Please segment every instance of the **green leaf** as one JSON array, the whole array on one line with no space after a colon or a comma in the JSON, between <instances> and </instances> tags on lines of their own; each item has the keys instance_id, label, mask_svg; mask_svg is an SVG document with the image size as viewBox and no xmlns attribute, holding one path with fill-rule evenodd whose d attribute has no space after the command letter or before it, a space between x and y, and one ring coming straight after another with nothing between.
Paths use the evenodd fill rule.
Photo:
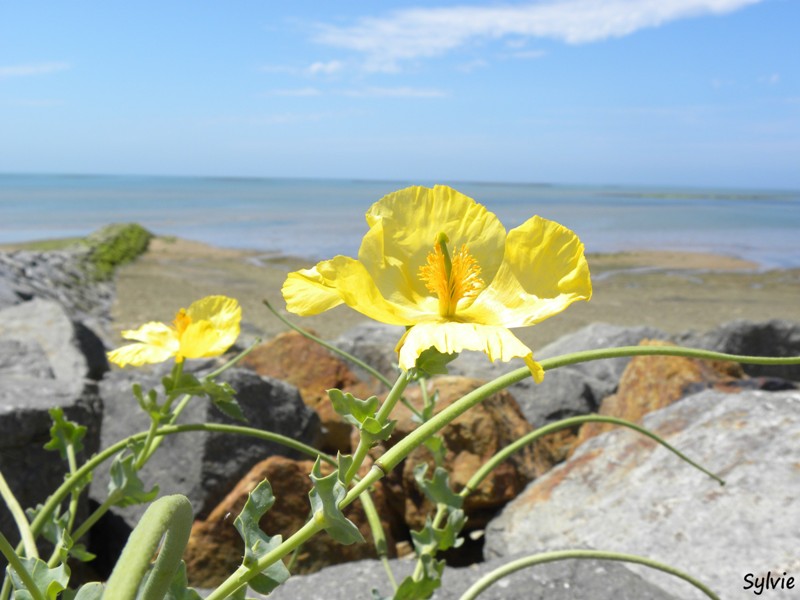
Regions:
<instances>
[{"instance_id":1,"label":"green leaf","mask_svg":"<svg viewBox=\"0 0 800 600\"><path fill-rule=\"evenodd\" d=\"M132 453L123 452L115 457L110 468L110 478L108 486L109 497L120 498L114 503L121 507L150 502L158 496L159 489L157 485L149 491L145 491L143 483L139 477L134 465L136 452L140 451L143 444L139 442L130 446Z\"/></svg>"},{"instance_id":2,"label":"green leaf","mask_svg":"<svg viewBox=\"0 0 800 600\"><path fill-rule=\"evenodd\" d=\"M143 393L141 385L135 382L132 386L132 392L142 409L149 415L154 418L161 414L158 404L158 393L154 390L149 390L146 396Z\"/></svg>"},{"instance_id":3,"label":"green leaf","mask_svg":"<svg viewBox=\"0 0 800 600\"><path fill-rule=\"evenodd\" d=\"M57 407L49 410L49 414L53 420L53 425L50 430L51 439L45 444L44 448L48 450L59 451L62 459L67 459L67 447L72 446L75 452L80 452L83 448L81 441L86 434L87 428L76 423L65 419L63 409Z\"/></svg>"},{"instance_id":4,"label":"green leaf","mask_svg":"<svg viewBox=\"0 0 800 600\"><path fill-rule=\"evenodd\" d=\"M208 396L216 408L228 417L245 423L247 420L234 396L235 392L231 386L227 383L219 384L211 380L204 380L202 386L202 392Z\"/></svg>"},{"instance_id":5,"label":"green leaf","mask_svg":"<svg viewBox=\"0 0 800 600\"><path fill-rule=\"evenodd\" d=\"M163 377L162 382L166 394L176 396L180 394L201 395L203 392L203 387L200 381L193 375L189 373L185 373L181 370L180 374L176 378L174 374Z\"/></svg>"},{"instance_id":6,"label":"green leaf","mask_svg":"<svg viewBox=\"0 0 800 600\"><path fill-rule=\"evenodd\" d=\"M420 530L411 532L412 540L416 551L419 557L427 554L433 556L436 552L459 547L463 542L463 538L457 537L466 522L466 516L462 510L458 509L449 513L445 526L441 528L434 527L428 517L424 527Z\"/></svg>"},{"instance_id":7,"label":"green leaf","mask_svg":"<svg viewBox=\"0 0 800 600\"><path fill-rule=\"evenodd\" d=\"M186 573L186 566L184 561L180 561L180 563L165 595L163 600L202 600L202 596L198 592L193 589L188 587L188 581Z\"/></svg>"},{"instance_id":8,"label":"green leaf","mask_svg":"<svg viewBox=\"0 0 800 600\"><path fill-rule=\"evenodd\" d=\"M375 396L371 396L365 400L361 400L348 393L344 393L337 389L326 390L335 411L342 416L345 421L359 428L367 418L374 418L380 403L379 399Z\"/></svg>"},{"instance_id":9,"label":"green leaf","mask_svg":"<svg viewBox=\"0 0 800 600\"><path fill-rule=\"evenodd\" d=\"M393 600L422 600L430 598L433 594L441 585L441 576L445 565L445 561L437 561L426 555L423 565L425 566L421 580L416 581L410 576L406 577L402 582L395 593Z\"/></svg>"},{"instance_id":10,"label":"green leaf","mask_svg":"<svg viewBox=\"0 0 800 600\"><path fill-rule=\"evenodd\" d=\"M249 567L255 564L260 558L279 546L283 540L280 535L271 537L261 530L259 522L263 516L273 505L275 501L269 482L265 479L251 491L241 513L234 519L234 525L244 542L245 550L243 565ZM264 594L268 594L289 578L289 573L282 561L278 560L249 581L250 587L257 592Z\"/></svg>"},{"instance_id":11,"label":"green leaf","mask_svg":"<svg viewBox=\"0 0 800 600\"><path fill-rule=\"evenodd\" d=\"M347 492L346 488L339 478L338 470L323 478L321 471L321 460L317 458L310 477L313 483L313 487L309 494L313 517L317 522L322 523L326 531L337 541L346 545L365 541L362 535L354 523L346 518L339 507Z\"/></svg>"},{"instance_id":12,"label":"green leaf","mask_svg":"<svg viewBox=\"0 0 800 600\"><path fill-rule=\"evenodd\" d=\"M62 563L58 567L50 569L44 561L38 558L20 558L30 574L37 588L47 600L55 600L61 592L66 589L70 574L66 565ZM25 587L15 570L10 568L8 570L11 576L12 584L15 590L14 600L31 600L33 596Z\"/></svg>"},{"instance_id":13,"label":"green leaf","mask_svg":"<svg viewBox=\"0 0 800 600\"><path fill-rule=\"evenodd\" d=\"M360 427L362 435L367 443L373 445L376 441L389 439L393 431L396 424L396 420L391 420L382 425L376 418L368 417Z\"/></svg>"},{"instance_id":14,"label":"green leaf","mask_svg":"<svg viewBox=\"0 0 800 600\"><path fill-rule=\"evenodd\" d=\"M99 582L92 582L82 585L77 591L67 590L61 595L61 600L101 600L104 592L104 585Z\"/></svg>"},{"instance_id":15,"label":"green leaf","mask_svg":"<svg viewBox=\"0 0 800 600\"><path fill-rule=\"evenodd\" d=\"M444 375L448 374L447 365L458 357L458 353L443 353L439 351L434 347L431 347L421 353L417 359L415 366L416 372L416 378L423 377L429 377L435 375Z\"/></svg>"},{"instance_id":16,"label":"green leaf","mask_svg":"<svg viewBox=\"0 0 800 600\"><path fill-rule=\"evenodd\" d=\"M59 544L69 521L69 512L61 513L61 506L56 506L54 510L50 513L48 520L42 525L41 534L45 539L54 545ZM25 512L28 517L30 522L33 522L43 508L43 504L39 504L33 509L28 508Z\"/></svg>"},{"instance_id":17,"label":"green leaf","mask_svg":"<svg viewBox=\"0 0 800 600\"><path fill-rule=\"evenodd\" d=\"M434 470L433 478L429 480L424 477L428 467L427 463L422 463L414 467L413 476L424 493L430 500L436 504L443 504L452 509L459 509L463 504L463 497L453 492L449 485L449 473L443 468L437 466Z\"/></svg>"},{"instance_id":18,"label":"green leaf","mask_svg":"<svg viewBox=\"0 0 800 600\"><path fill-rule=\"evenodd\" d=\"M424 442L425 447L430 451L433 456L435 465L437 467L442 467L444 463L446 455L446 447L443 438L437 434L426 439Z\"/></svg>"}]
</instances>

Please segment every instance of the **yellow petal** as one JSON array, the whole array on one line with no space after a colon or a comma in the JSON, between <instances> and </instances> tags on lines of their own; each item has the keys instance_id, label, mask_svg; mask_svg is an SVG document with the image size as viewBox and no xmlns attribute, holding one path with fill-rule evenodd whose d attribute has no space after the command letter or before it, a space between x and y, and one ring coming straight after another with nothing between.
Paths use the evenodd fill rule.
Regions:
<instances>
[{"instance_id":1,"label":"yellow petal","mask_svg":"<svg viewBox=\"0 0 800 600\"><path fill-rule=\"evenodd\" d=\"M125 367L127 365L138 366L163 362L169 359L176 354L175 350L167 347L153 345L142 343L135 343L123 346L112 351L107 354L109 361L121 367ZM177 340L174 345L177 349Z\"/></svg>"},{"instance_id":2,"label":"yellow petal","mask_svg":"<svg viewBox=\"0 0 800 600\"><path fill-rule=\"evenodd\" d=\"M530 326L560 312L575 301L591 299L592 289L588 265L585 258L583 245L573 232L557 223L536 216L508 233L504 261L493 280L461 316L467 320L509 327Z\"/></svg>"},{"instance_id":3,"label":"yellow petal","mask_svg":"<svg viewBox=\"0 0 800 600\"><path fill-rule=\"evenodd\" d=\"M236 300L223 296L209 296L193 303L186 312L189 322L180 337L180 345L179 356L189 358L200 358L218 356L222 354L234 344L240 333L241 308Z\"/></svg>"},{"instance_id":4,"label":"yellow petal","mask_svg":"<svg viewBox=\"0 0 800 600\"><path fill-rule=\"evenodd\" d=\"M465 245L480 267L483 279L488 281L493 278L502 261L506 235L505 229L495 215L472 199L449 187L440 185L433 188L414 186L387 195L373 205L366 214L369 231L365 236L359 251L359 259L373 278L382 295L399 304L405 302L424 307L429 314L438 314L438 301L431 296L419 274L420 267L426 264L428 253L432 251L441 233L446 233L451 248L458 249ZM401 294L402 299L393 297Z\"/></svg>"},{"instance_id":5,"label":"yellow petal","mask_svg":"<svg viewBox=\"0 0 800 600\"><path fill-rule=\"evenodd\" d=\"M121 337L125 339L133 340L147 344L168 348L177 348L177 337L174 329L164 323L156 322L148 322L134 330L125 330L120 333Z\"/></svg>"},{"instance_id":6,"label":"yellow petal","mask_svg":"<svg viewBox=\"0 0 800 600\"><path fill-rule=\"evenodd\" d=\"M287 305L287 310L298 315L309 316L321 313L343 303L342 299L335 287L328 284L315 267L311 269L305 269L289 273L282 287L282 293Z\"/></svg>"},{"instance_id":7,"label":"yellow petal","mask_svg":"<svg viewBox=\"0 0 800 600\"><path fill-rule=\"evenodd\" d=\"M303 315L316 314L341 302L377 321L398 325L406 325L415 322L420 316L419 311L411 305L394 303L383 296L370 275L359 261L345 256L338 256L333 259L320 262L311 271L300 271L290 274L282 289L288 310Z\"/></svg>"},{"instance_id":8,"label":"yellow petal","mask_svg":"<svg viewBox=\"0 0 800 600\"><path fill-rule=\"evenodd\" d=\"M434 347L441 353L458 353L464 350L472 350L484 352L492 360L508 361L514 358L524 358L535 377L537 372L544 374L538 364L533 361L532 351L507 329L503 327L471 323L451 322L434 322L417 324L409 329L398 344L399 366L406 371L413 368L419 355L428 348Z\"/></svg>"}]
</instances>

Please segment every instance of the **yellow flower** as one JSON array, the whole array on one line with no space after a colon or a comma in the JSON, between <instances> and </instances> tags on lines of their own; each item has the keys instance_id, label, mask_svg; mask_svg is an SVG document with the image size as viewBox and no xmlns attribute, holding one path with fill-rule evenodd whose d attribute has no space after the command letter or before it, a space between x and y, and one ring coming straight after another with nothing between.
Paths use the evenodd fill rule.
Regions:
<instances>
[{"instance_id":1,"label":"yellow flower","mask_svg":"<svg viewBox=\"0 0 800 600\"><path fill-rule=\"evenodd\" d=\"M288 310L301 315L314 315L344 303L376 321L409 327L397 346L400 368L411 369L422 352L434 346L441 353L457 353L463 350L481 350L492 360L507 361L518 356L524 359L538 383L544 376L540 365L533 360L533 353L508 329L532 325L558 313L576 300L588 300L593 293L583 245L574 233L557 223L535 216L508 233L494 214L468 197L444 185L432 188L410 187L385 196L368 210L366 218L369 229L362 241L357 260L343 255L318 263L315 267L290 273L282 289Z\"/></svg>"},{"instance_id":2,"label":"yellow flower","mask_svg":"<svg viewBox=\"0 0 800 600\"><path fill-rule=\"evenodd\" d=\"M122 367L129 365L140 366L144 364L163 362L174 356L179 363L186 358L203 358L221 355L236 341L240 331L241 309L237 300L223 296L209 296L191 304L189 308L179 310L172 325L156 322L149 322L134 330L122 331L121 336L126 339L136 340L136 343L126 345L108 353L108 360Z\"/></svg>"}]
</instances>

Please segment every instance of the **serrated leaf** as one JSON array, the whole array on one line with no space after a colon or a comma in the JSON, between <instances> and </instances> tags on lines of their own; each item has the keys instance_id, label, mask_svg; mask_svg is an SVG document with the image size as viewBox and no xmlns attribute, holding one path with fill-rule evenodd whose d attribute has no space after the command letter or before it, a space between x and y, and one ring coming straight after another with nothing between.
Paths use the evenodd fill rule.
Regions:
<instances>
[{"instance_id":1,"label":"serrated leaf","mask_svg":"<svg viewBox=\"0 0 800 600\"><path fill-rule=\"evenodd\" d=\"M204 380L202 386L202 392L208 396L215 407L228 417L245 423L247 420L234 396L235 392L231 386L226 383L218 384L211 380Z\"/></svg>"},{"instance_id":2,"label":"serrated leaf","mask_svg":"<svg viewBox=\"0 0 800 600\"><path fill-rule=\"evenodd\" d=\"M453 492L449 485L449 473L444 468L436 466L432 479L425 479L425 474L428 468L427 463L422 463L414 467L413 473L416 481L424 493L430 500L436 504L443 504L452 509L459 509L463 504L463 497Z\"/></svg>"},{"instance_id":3,"label":"serrated leaf","mask_svg":"<svg viewBox=\"0 0 800 600\"><path fill-rule=\"evenodd\" d=\"M270 538L260 527L259 523L264 514L273 506L275 499L269 482L265 479L251 491L241 513L234 519L234 525L244 542L245 554L243 562L244 566L252 566L263 556L280 545L283 538L279 535ZM289 578L289 573L282 561L278 560L249 581L250 588L260 593L268 594Z\"/></svg>"},{"instance_id":4,"label":"serrated leaf","mask_svg":"<svg viewBox=\"0 0 800 600\"><path fill-rule=\"evenodd\" d=\"M360 400L349 393L345 393L337 389L326 390L335 411L342 416L345 421L359 428L367 418L374 418L380 403L379 399L375 396L371 396L365 400Z\"/></svg>"},{"instance_id":5,"label":"serrated leaf","mask_svg":"<svg viewBox=\"0 0 800 600\"><path fill-rule=\"evenodd\" d=\"M44 538L52 544L56 545L60 543L63 533L67 526L69 521L69 512L61 513L61 506L56 506L47 521L42 525L41 534ZM33 509L29 508L25 510L27 516L30 522L33 522L43 508L43 504L39 504Z\"/></svg>"},{"instance_id":6,"label":"serrated leaf","mask_svg":"<svg viewBox=\"0 0 800 600\"><path fill-rule=\"evenodd\" d=\"M382 425L378 420L371 417L368 417L360 427L362 435L365 439L366 442L372 445L377 441L389 440L396 424L396 420L392 420Z\"/></svg>"},{"instance_id":7,"label":"serrated leaf","mask_svg":"<svg viewBox=\"0 0 800 600\"><path fill-rule=\"evenodd\" d=\"M417 378L422 377L429 377L435 375L444 375L448 374L447 365L458 357L458 353L443 353L439 351L434 347L431 347L422 352L417 359L415 366Z\"/></svg>"},{"instance_id":8,"label":"serrated leaf","mask_svg":"<svg viewBox=\"0 0 800 600\"><path fill-rule=\"evenodd\" d=\"M181 372L177 378L172 375L166 376L161 380L166 394L171 395L187 394L194 395L201 395L203 392L203 385L193 374Z\"/></svg>"},{"instance_id":9,"label":"serrated leaf","mask_svg":"<svg viewBox=\"0 0 800 600\"><path fill-rule=\"evenodd\" d=\"M66 589L70 574L66 565L62 563L58 567L50 569L44 561L38 558L20 558L21 561L30 574L39 592L48 600L55 600L61 592ZM33 598L14 569L8 569L11 576L12 584L15 590L15 600L28 600Z\"/></svg>"},{"instance_id":10,"label":"serrated leaf","mask_svg":"<svg viewBox=\"0 0 800 600\"><path fill-rule=\"evenodd\" d=\"M428 517L424 527L420 530L411 532L412 541L418 555L421 556L426 554L433 555L437 552L459 547L463 542L463 538L459 538L458 535L466 521L466 516L462 510L454 510L448 515L448 519L445 525L441 528L434 527Z\"/></svg>"},{"instance_id":11,"label":"serrated leaf","mask_svg":"<svg viewBox=\"0 0 800 600\"><path fill-rule=\"evenodd\" d=\"M72 446L75 452L80 452L83 448L81 441L86 434L87 428L76 423L65 419L63 409L57 407L49 410L49 414L53 420L53 424L50 430L51 439L45 444L44 448L48 450L59 451L62 459L67 459L67 447Z\"/></svg>"},{"instance_id":12,"label":"serrated leaf","mask_svg":"<svg viewBox=\"0 0 800 600\"><path fill-rule=\"evenodd\" d=\"M116 505L122 507L150 502L158 496L159 489L157 485L149 491L145 491L144 484L139 477L134 465L136 451L140 449L142 443L134 445L133 454L125 452L116 456L112 462L110 469L110 478L108 486L109 497L118 497Z\"/></svg>"},{"instance_id":13,"label":"serrated leaf","mask_svg":"<svg viewBox=\"0 0 800 600\"><path fill-rule=\"evenodd\" d=\"M318 457L309 477L312 479L313 487L309 494L313 517L317 521L323 523L327 533L337 541L346 545L365 541L361 533L352 521L346 518L339 507L347 492L346 488L339 479L337 471L323 477L321 471L321 463Z\"/></svg>"},{"instance_id":14,"label":"serrated leaf","mask_svg":"<svg viewBox=\"0 0 800 600\"><path fill-rule=\"evenodd\" d=\"M434 459L435 466L439 467L443 466L446 455L446 447L442 437L437 434L426 439L424 442L425 447L430 451Z\"/></svg>"}]
</instances>

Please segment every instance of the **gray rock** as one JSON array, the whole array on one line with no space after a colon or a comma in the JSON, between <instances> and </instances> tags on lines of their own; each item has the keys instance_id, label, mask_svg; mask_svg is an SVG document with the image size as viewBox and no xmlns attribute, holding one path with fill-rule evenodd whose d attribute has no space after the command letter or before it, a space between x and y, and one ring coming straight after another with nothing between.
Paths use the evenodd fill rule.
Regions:
<instances>
[{"instance_id":1,"label":"gray rock","mask_svg":"<svg viewBox=\"0 0 800 600\"><path fill-rule=\"evenodd\" d=\"M602 323L593 323L577 331L562 337L541 349L536 355L537 360L549 358L580 351L612 348L626 346L636 346L644 339L668 339L668 335L661 330L647 326L627 327ZM572 365L571 367L607 385L612 384L615 389L630 358L620 358L599 360Z\"/></svg>"},{"instance_id":2,"label":"gray rock","mask_svg":"<svg viewBox=\"0 0 800 600\"><path fill-rule=\"evenodd\" d=\"M678 343L685 346L733 354L760 356L800 356L800 324L784 320L773 320L758 322L743 320L734 320L704 333L688 332L678 338ZM763 365L743 364L744 371L752 376L777 377L794 381L800 381L800 365L770 366Z\"/></svg>"},{"instance_id":3,"label":"gray rock","mask_svg":"<svg viewBox=\"0 0 800 600\"><path fill-rule=\"evenodd\" d=\"M21 301L20 297L14 290L14 289L6 279L0 277L0 309L17 304Z\"/></svg>"},{"instance_id":4,"label":"gray rock","mask_svg":"<svg viewBox=\"0 0 800 600\"><path fill-rule=\"evenodd\" d=\"M0 310L0 339L7 341L18 341L24 345L37 344L45 355L55 378L81 389L85 379L100 379L108 366L101 342L86 328L72 321L62 306L53 301L38 298Z\"/></svg>"},{"instance_id":5,"label":"gray rock","mask_svg":"<svg viewBox=\"0 0 800 600\"><path fill-rule=\"evenodd\" d=\"M676 600L676 597L649 583L619 564L589 560L571 560L540 565L519 571L497 582L485 590L479 598L488 600ZM277 600L301 598L305 600L372 600L371 590L376 589L388 598L391 589L382 565L379 561L365 560L333 566L313 575L292 577L268 597ZM456 600L482 576L508 562L510 558L501 558L462 568L445 568L442 585L433 596L434 600ZM389 563L398 582L412 573L415 562L408 560L394 560Z\"/></svg>"},{"instance_id":6,"label":"gray rock","mask_svg":"<svg viewBox=\"0 0 800 600\"><path fill-rule=\"evenodd\" d=\"M0 377L28 377L46 379L55 379L54 374L47 356L41 346L34 340L0 338Z\"/></svg>"},{"instance_id":7,"label":"gray rock","mask_svg":"<svg viewBox=\"0 0 800 600\"><path fill-rule=\"evenodd\" d=\"M180 493L188 497L198 517L204 519L255 463L271 455L298 456L282 445L242 436L210 432L192 432L165 437L161 446L140 474L148 489L157 483L161 495ZM311 445L319 432L319 421L315 412L304 404L296 388L283 382L260 376L243 369L231 369L218 378L218 382L228 382L236 391L236 397L248 421L246 426L271 431ZM148 430L149 421L131 392L131 381L138 381L145 390L160 387L158 373L145 374L144 370L130 371L116 370L100 384L100 391L107 408L103 423L102 444L106 447L133 434ZM224 423L243 425L223 415L207 400L194 397L182 414L177 423ZM92 483L91 496L100 503L107 497L108 467L99 470ZM114 510L133 527L147 507L138 505Z\"/></svg>"},{"instance_id":8,"label":"gray rock","mask_svg":"<svg viewBox=\"0 0 800 600\"><path fill-rule=\"evenodd\" d=\"M102 415L102 406L95 385L87 385L77 391L63 382L53 379L7 375L3 373L0 377L0 469L9 486L23 508L32 508L41 503L61 484L68 470L66 461L61 458L59 452L45 450L44 446L50 439L52 420L48 411L52 408L62 408L66 417L88 428L83 441L84 450L77 457L80 464L98 450ZM0 529L15 545L19 536L8 511L3 509L0 513ZM78 514L86 516L86 494L81 497Z\"/></svg>"},{"instance_id":9,"label":"gray rock","mask_svg":"<svg viewBox=\"0 0 800 600\"><path fill-rule=\"evenodd\" d=\"M332 342L335 346L344 351L355 356L381 373L391 381L395 380L399 374L398 359L397 354L394 349L404 333L404 327L387 325L370 321L366 321L348 330ZM370 380L371 376L361 369L355 368L356 373L361 379Z\"/></svg>"},{"instance_id":10,"label":"gray rock","mask_svg":"<svg viewBox=\"0 0 800 600\"><path fill-rule=\"evenodd\" d=\"M489 557L569 547L587 547L647 556L680 569L701 579L723 598L741 597L745 574L798 573L797 541L800 537L800 513L794 508L800 493L800 479L797 475L797 442L800 437L800 392L745 392L733 395L707 390L647 416L643 425L665 437L670 443L726 480L724 487L633 432L620 429L598 436L580 446L572 458L533 483L487 527L485 553ZM685 599L706 597L661 573L632 567L649 581L673 591Z\"/></svg>"}]
</instances>

